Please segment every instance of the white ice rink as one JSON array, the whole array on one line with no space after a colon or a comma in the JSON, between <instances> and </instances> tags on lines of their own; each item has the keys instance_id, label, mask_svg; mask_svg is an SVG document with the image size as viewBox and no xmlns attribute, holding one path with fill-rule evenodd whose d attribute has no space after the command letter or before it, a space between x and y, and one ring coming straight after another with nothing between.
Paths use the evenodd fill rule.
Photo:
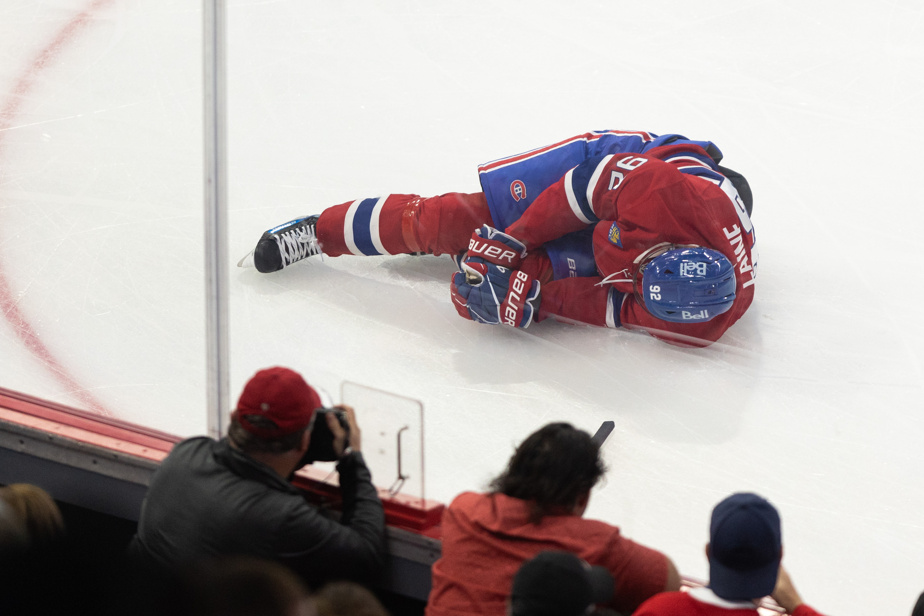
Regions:
<instances>
[{"instance_id":1,"label":"white ice rink","mask_svg":"<svg viewBox=\"0 0 924 616\"><path fill-rule=\"evenodd\" d=\"M234 268L230 280L233 399L256 368L289 364L335 395L344 379L417 398L425 405L426 496L445 502L464 489L480 489L501 470L516 443L546 422L564 419L592 432L605 419L617 422L604 450L611 472L593 496L588 515L617 523L628 536L669 553L685 575L707 577L704 549L711 506L732 491L757 491L778 505L784 520L785 562L805 600L826 614L907 614L924 586L924 277L918 241L924 221L920 165L924 128L924 4L916 0L870 2L800 1L390 1L238 0L229 5L230 248L236 262L269 226L349 200L395 192L477 192L476 164L595 129L637 129L713 140L752 184L760 260L756 299L748 314L710 349L683 351L638 334L546 323L515 331L473 324L457 317L449 299L450 260L428 257L314 259L271 276ZM206 430L202 153L201 3L195 0L2 0L0 21L0 385L185 436Z\"/></svg>"}]
</instances>

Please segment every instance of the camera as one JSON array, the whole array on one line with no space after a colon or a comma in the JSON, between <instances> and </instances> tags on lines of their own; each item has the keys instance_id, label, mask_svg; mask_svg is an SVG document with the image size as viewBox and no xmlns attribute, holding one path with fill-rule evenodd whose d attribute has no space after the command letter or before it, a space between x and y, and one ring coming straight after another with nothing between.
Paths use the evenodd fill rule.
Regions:
<instances>
[{"instance_id":1,"label":"camera","mask_svg":"<svg viewBox=\"0 0 924 616\"><path fill-rule=\"evenodd\" d=\"M335 461L339 459L339 452L334 450L334 436L329 427L326 418L327 414L334 414L342 428L347 432L344 447L349 446L350 428L345 412L336 408L321 408L316 410L312 419L311 435L308 449L302 458L299 467L317 461Z\"/></svg>"}]
</instances>

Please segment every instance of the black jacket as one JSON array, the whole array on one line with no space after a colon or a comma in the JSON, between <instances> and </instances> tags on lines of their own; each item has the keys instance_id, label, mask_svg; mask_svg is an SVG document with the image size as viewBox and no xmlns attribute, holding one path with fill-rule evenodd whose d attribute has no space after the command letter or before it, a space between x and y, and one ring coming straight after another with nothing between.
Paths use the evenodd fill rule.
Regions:
<instances>
[{"instance_id":1,"label":"black jacket","mask_svg":"<svg viewBox=\"0 0 924 616\"><path fill-rule=\"evenodd\" d=\"M343 506L341 521L334 521L306 501L297 489L271 469L231 447L227 438L217 441L203 436L178 442L154 475L143 506L137 532L129 551L144 564L165 565L184 564L206 557L235 554L267 558L287 564L313 586L330 579L351 579L367 583L381 570L385 555L385 528L383 507L361 454L354 451L338 463Z\"/></svg>"}]
</instances>

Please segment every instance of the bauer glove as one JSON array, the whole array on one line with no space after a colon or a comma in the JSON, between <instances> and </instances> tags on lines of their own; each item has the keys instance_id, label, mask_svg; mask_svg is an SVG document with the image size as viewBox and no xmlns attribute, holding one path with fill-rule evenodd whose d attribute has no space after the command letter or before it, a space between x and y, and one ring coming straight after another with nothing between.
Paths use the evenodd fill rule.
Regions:
<instances>
[{"instance_id":1,"label":"bauer glove","mask_svg":"<svg viewBox=\"0 0 924 616\"><path fill-rule=\"evenodd\" d=\"M483 225L474 232L470 240L467 254L465 260L480 260L512 270L518 269L526 255L526 246L518 240L507 234L487 225Z\"/></svg>"},{"instance_id":2,"label":"bauer glove","mask_svg":"<svg viewBox=\"0 0 924 616\"><path fill-rule=\"evenodd\" d=\"M540 283L525 272L495 265L478 258L469 257L462 264L463 271L453 275L451 289L453 303L460 316L476 322L490 324L504 324L525 329L532 321L540 303Z\"/></svg>"}]
</instances>

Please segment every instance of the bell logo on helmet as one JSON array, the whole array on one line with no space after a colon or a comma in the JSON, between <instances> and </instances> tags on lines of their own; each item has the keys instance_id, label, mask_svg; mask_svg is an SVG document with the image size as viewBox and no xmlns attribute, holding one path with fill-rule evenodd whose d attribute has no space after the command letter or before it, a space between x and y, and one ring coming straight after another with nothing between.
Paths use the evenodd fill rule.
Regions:
<instances>
[{"instance_id":1,"label":"bell logo on helmet","mask_svg":"<svg viewBox=\"0 0 924 616\"><path fill-rule=\"evenodd\" d=\"M701 262L682 262L680 265L680 275L684 277L706 276L708 271L708 267L707 263Z\"/></svg>"},{"instance_id":2,"label":"bell logo on helmet","mask_svg":"<svg viewBox=\"0 0 924 616\"><path fill-rule=\"evenodd\" d=\"M704 309L696 313L685 310L681 311L681 315L684 320L709 320L710 316L708 310Z\"/></svg>"}]
</instances>

